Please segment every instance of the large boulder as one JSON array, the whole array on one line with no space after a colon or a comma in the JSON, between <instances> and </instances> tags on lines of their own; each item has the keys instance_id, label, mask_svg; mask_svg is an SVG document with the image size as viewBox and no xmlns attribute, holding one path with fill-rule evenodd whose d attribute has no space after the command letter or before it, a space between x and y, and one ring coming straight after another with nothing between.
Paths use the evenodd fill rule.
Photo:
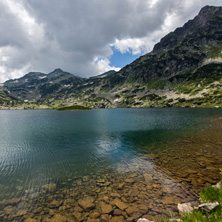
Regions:
<instances>
[{"instance_id":1,"label":"large boulder","mask_svg":"<svg viewBox=\"0 0 222 222\"><path fill-rule=\"evenodd\" d=\"M95 204L94 203L95 199L93 197L89 196L87 197L83 198L85 199L80 199L78 202L78 204L81 205L79 206L85 210L83 211L89 211L95 208Z\"/></svg>"}]
</instances>

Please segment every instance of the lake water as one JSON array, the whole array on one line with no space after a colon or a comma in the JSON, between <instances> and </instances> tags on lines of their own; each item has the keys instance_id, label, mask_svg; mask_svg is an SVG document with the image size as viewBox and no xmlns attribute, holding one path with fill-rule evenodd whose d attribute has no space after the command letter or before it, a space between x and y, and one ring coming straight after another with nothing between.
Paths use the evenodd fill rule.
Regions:
<instances>
[{"instance_id":1,"label":"lake water","mask_svg":"<svg viewBox=\"0 0 222 222\"><path fill-rule=\"evenodd\" d=\"M197 203L198 178L200 186L204 185L206 177L204 174L213 171L214 179L208 178L208 182L216 182L219 177L218 168L221 164L219 156L222 148L221 133L221 125L222 109L180 109L172 108L158 109L100 109L89 111L25 110L7 111L0 111L0 221L22 221L28 218L49 221L60 217L67 218L71 221L81 220L86 221L99 221L101 217L107 217L111 220L134 221L141 216L152 217L162 214L167 215L176 213L176 203L187 201ZM89 209L80 202L82 201L92 205ZM194 160L198 157L200 162ZM103 203L106 209L113 209L105 211Z\"/></svg>"}]
</instances>

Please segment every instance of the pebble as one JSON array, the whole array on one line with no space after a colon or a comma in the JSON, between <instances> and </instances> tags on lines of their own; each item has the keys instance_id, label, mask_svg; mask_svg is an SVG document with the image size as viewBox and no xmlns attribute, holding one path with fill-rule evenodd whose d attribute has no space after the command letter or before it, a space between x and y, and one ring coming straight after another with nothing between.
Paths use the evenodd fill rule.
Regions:
<instances>
[{"instance_id":1,"label":"pebble","mask_svg":"<svg viewBox=\"0 0 222 222\"><path fill-rule=\"evenodd\" d=\"M182 201L197 202L197 198L190 193L186 186L179 181L175 180L170 177L166 177L163 173L156 171L154 175L149 169L140 173L123 173L118 175L106 174L98 176L95 175L72 179L72 183L50 184L42 186L42 190L47 192L40 193L36 196L32 196L31 202L24 197L16 199L4 200L0 201L0 221L6 219L13 218L17 219L22 218L28 222L42 221L45 222L52 221L56 222L60 220L63 221L88 221L92 222L109 221L136 221L140 218L151 220L164 212L175 211L176 204ZM201 178L201 172L193 173L197 171L187 169L180 174L190 183L194 183L198 186L200 181L204 182ZM32 205L32 213L26 210Z\"/></svg>"}]
</instances>

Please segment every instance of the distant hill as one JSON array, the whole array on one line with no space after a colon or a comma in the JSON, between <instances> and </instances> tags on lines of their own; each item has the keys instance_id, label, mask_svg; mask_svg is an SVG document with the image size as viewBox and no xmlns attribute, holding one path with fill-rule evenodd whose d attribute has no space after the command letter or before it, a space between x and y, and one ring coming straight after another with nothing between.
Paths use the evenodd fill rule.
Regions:
<instances>
[{"instance_id":1,"label":"distant hill","mask_svg":"<svg viewBox=\"0 0 222 222\"><path fill-rule=\"evenodd\" d=\"M64 89L75 87L79 84L83 83L84 79L75 76L67 72L65 72L60 69L57 69L52 72L48 74L44 74L39 72L31 72L27 74L23 77L18 79L6 81L4 84L4 91L8 93L10 95L20 100L27 100L35 102L38 101L42 100L53 94L59 93L64 91Z\"/></svg>"},{"instance_id":2,"label":"distant hill","mask_svg":"<svg viewBox=\"0 0 222 222\"><path fill-rule=\"evenodd\" d=\"M194 19L189 21L183 26L170 33L163 38L156 44L151 52L142 56L130 64L126 66L118 72L113 71L97 76L86 79L78 77L58 69L48 74L38 73L30 73L21 78L13 80L6 81L2 88L4 93L17 99L38 102L42 104L46 104L51 107L55 107L62 104L67 105L78 104L96 108L117 107L169 107L173 106L178 107L191 107L195 106L206 107L222 107L222 7L205 6Z\"/></svg>"}]
</instances>

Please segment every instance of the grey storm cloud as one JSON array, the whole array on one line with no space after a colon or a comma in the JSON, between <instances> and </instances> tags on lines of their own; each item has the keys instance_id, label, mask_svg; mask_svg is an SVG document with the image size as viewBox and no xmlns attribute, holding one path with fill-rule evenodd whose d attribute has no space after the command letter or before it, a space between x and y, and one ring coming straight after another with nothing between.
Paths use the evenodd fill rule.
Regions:
<instances>
[{"instance_id":1,"label":"grey storm cloud","mask_svg":"<svg viewBox=\"0 0 222 222\"><path fill-rule=\"evenodd\" d=\"M61 68L74 74L85 77L95 75L112 68L114 69L119 67L112 67L109 63L109 58L112 54L111 44L123 53L130 49L135 53L145 53L151 50L154 44L163 36L177 27L183 25L188 19L192 19L204 5L219 5L221 0L185 0L183 1L173 0L86 0L8 0L1 0L0 5L0 83L10 78L16 78L30 71L39 71L47 73L56 68Z\"/></svg>"}]
</instances>

